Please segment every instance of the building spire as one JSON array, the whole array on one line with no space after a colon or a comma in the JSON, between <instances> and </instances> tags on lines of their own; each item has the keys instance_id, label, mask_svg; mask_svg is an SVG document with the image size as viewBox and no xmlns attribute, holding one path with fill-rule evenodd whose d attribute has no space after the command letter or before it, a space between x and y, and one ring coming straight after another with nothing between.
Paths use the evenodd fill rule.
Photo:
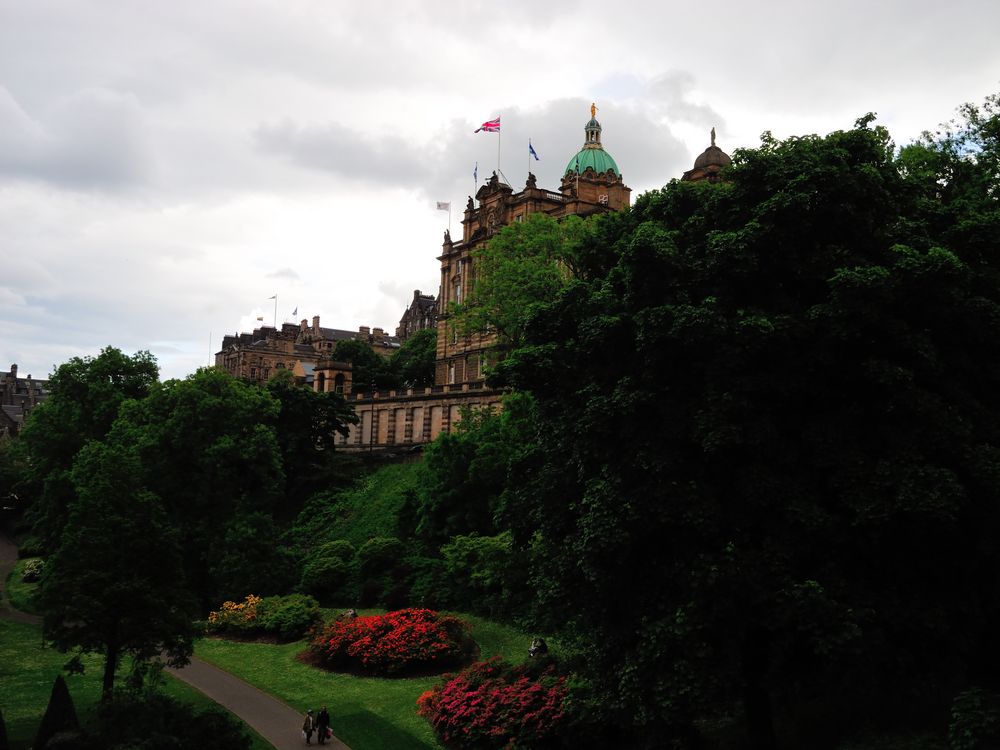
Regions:
<instances>
[{"instance_id":1,"label":"building spire","mask_svg":"<svg viewBox=\"0 0 1000 750\"><path fill-rule=\"evenodd\" d=\"M714 147L716 146L716 132L714 126L713 126L711 130L711 146Z\"/></svg>"}]
</instances>

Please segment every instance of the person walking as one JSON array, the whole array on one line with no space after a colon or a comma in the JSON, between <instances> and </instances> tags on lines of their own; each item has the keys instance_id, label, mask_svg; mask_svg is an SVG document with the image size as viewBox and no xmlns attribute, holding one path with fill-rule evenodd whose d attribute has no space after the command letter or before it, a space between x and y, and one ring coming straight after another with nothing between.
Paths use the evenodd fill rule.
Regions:
<instances>
[{"instance_id":1,"label":"person walking","mask_svg":"<svg viewBox=\"0 0 1000 750\"><path fill-rule=\"evenodd\" d=\"M326 706L324 705L318 715L316 722L316 728L318 735L319 744L325 744L329 733L330 717Z\"/></svg>"},{"instance_id":2,"label":"person walking","mask_svg":"<svg viewBox=\"0 0 1000 750\"><path fill-rule=\"evenodd\" d=\"M311 745L311 737L316 727L311 708L306 713L303 724L302 729L307 745Z\"/></svg>"}]
</instances>

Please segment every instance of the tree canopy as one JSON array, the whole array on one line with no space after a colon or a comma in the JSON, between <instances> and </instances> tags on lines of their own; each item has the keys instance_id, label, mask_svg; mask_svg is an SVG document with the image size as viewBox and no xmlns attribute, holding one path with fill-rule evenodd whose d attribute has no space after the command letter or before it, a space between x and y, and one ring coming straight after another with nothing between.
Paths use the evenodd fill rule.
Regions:
<instances>
[{"instance_id":1,"label":"tree canopy","mask_svg":"<svg viewBox=\"0 0 1000 750\"><path fill-rule=\"evenodd\" d=\"M602 217L579 252L596 272L567 279L552 301L537 300L518 346L498 368L494 381L533 393L538 413L533 450L520 457L502 507L517 547L535 552L534 583L540 596L538 613L574 643L595 696L594 712L646 743L664 742L695 721L741 707L753 748L774 748L774 714L791 715L810 702L865 717L866 706L915 700L926 678L942 686L954 671L999 673L986 628L1000 616L997 528L1000 523L1000 351L1000 286L997 274L996 110L987 108L941 139L930 137L896 155L886 131L863 117L852 130L780 141L765 134L761 148L738 151L722 185L676 182L640 197L633 210Z\"/></svg>"}]
</instances>

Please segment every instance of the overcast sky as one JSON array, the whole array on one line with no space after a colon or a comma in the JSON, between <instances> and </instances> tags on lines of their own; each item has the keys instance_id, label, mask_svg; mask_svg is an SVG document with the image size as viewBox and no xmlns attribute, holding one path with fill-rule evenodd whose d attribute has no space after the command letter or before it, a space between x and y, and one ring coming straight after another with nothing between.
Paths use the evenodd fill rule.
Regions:
<instances>
[{"instance_id":1,"label":"overcast sky","mask_svg":"<svg viewBox=\"0 0 1000 750\"><path fill-rule=\"evenodd\" d=\"M180 377L207 363L223 334L252 329L258 315L271 323L277 293L277 323L320 314L324 326L352 329L366 325L394 329L415 288L437 294L440 242L449 217L434 204L450 200L455 235L478 161L480 181L497 166L497 135L472 132L485 120L502 115L501 169L516 190L525 184L529 136L542 161L531 164L541 187L556 188L568 161L582 144L591 101L598 103L604 145L616 160L634 196L680 176L706 146L713 125L723 150L756 146L765 129L780 137L849 128L857 117L873 110L901 145L952 116L956 106L1000 90L1000 3L996 0L823 2L433 2L210 0L164 2L0 0L0 371L17 362L22 373L44 376L72 355L94 355L105 345L153 351L165 377Z\"/></svg>"}]
</instances>

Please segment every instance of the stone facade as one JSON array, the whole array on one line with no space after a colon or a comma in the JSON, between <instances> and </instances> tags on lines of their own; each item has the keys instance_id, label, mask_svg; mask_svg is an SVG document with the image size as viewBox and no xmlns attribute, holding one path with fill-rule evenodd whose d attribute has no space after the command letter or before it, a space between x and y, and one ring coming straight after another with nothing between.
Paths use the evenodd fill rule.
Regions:
<instances>
[{"instance_id":1,"label":"stone facade","mask_svg":"<svg viewBox=\"0 0 1000 750\"><path fill-rule=\"evenodd\" d=\"M475 278L474 252L506 225L524 220L527 215L540 212L558 218L574 215L583 216L619 210L630 205L630 189L625 185L614 161L601 145L601 125L592 117L585 127L585 144L567 167L558 192L537 187L535 176L529 173L524 189L516 193L494 173L476 194L476 203L470 196L464 213L462 239L455 243L447 233L438 260L441 265L435 386L480 382L495 339L490 335L460 337L447 324L449 303L461 303L473 286Z\"/></svg>"},{"instance_id":2,"label":"stone facade","mask_svg":"<svg viewBox=\"0 0 1000 750\"><path fill-rule=\"evenodd\" d=\"M414 290L413 299L403 314L395 333L401 343L418 331L430 328L437 328L437 299L432 295L425 295L419 290Z\"/></svg>"},{"instance_id":3,"label":"stone facade","mask_svg":"<svg viewBox=\"0 0 1000 750\"><path fill-rule=\"evenodd\" d=\"M362 326L356 331L320 327L320 316L313 316L311 327L305 318L298 324L286 323L279 329L263 326L251 332L224 336L220 351L215 354L215 365L237 378L262 384L279 371L285 369L295 371L298 377L307 378L306 366L314 366L324 360L328 360L338 341L345 340L363 340L382 356L389 357L400 345L399 339L386 333L382 328Z\"/></svg>"},{"instance_id":4,"label":"stone facade","mask_svg":"<svg viewBox=\"0 0 1000 750\"><path fill-rule=\"evenodd\" d=\"M693 168L685 172L682 177L682 181L705 181L716 183L722 181L722 170L732 163L731 157L716 145L716 135L714 127L710 133L710 146L696 158Z\"/></svg>"},{"instance_id":5,"label":"stone facade","mask_svg":"<svg viewBox=\"0 0 1000 750\"><path fill-rule=\"evenodd\" d=\"M9 371L0 373L0 436L5 435L12 436L18 433L31 410L48 396L48 380L34 379L30 374L26 377L19 377L17 364L12 364Z\"/></svg>"}]
</instances>

